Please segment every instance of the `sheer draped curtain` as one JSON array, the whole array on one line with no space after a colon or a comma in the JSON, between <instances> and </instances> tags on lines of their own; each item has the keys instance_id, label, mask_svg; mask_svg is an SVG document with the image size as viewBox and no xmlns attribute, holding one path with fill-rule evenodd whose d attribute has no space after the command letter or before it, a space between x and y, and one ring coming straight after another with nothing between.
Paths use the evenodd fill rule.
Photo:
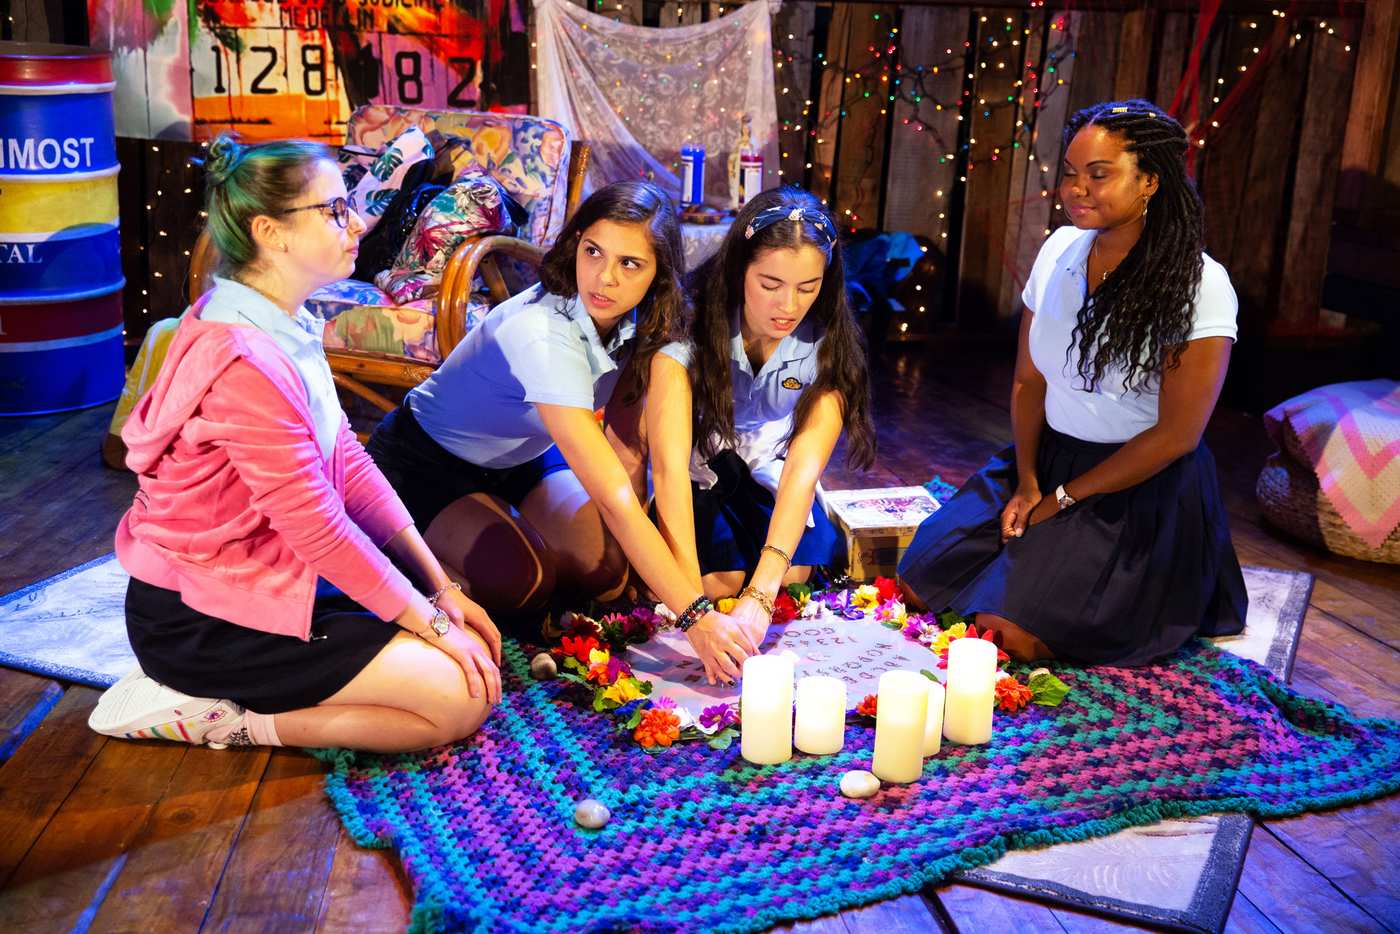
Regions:
<instances>
[{"instance_id":1,"label":"sheer draped curtain","mask_svg":"<svg viewBox=\"0 0 1400 934\"><path fill-rule=\"evenodd\" d=\"M716 20L691 26L655 29L619 23L562 0L535 0L539 114L562 122L592 149L589 188L623 179L650 178L678 201L681 192L678 165L681 145L698 144L706 147L706 202L720 207L729 204L728 160L740 135L740 114L750 114L752 147L763 154L765 188L777 184L777 119L770 15L780 6L778 0L752 2Z\"/></svg>"}]
</instances>

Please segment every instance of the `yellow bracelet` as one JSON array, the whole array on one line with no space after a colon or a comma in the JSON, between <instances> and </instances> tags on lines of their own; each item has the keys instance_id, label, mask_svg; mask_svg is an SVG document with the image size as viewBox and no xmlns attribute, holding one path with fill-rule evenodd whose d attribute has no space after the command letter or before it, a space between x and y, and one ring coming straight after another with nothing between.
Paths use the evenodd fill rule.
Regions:
<instances>
[{"instance_id":1,"label":"yellow bracelet","mask_svg":"<svg viewBox=\"0 0 1400 934\"><path fill-rule=\"evenodd\" d=\"M752 585L748 585L738 595L739 599L746 597L750 597L760 604L766 613L771 617L775 611L775 604L774 599L770 597L765 593Z\"/></svg>"}]
</instances>

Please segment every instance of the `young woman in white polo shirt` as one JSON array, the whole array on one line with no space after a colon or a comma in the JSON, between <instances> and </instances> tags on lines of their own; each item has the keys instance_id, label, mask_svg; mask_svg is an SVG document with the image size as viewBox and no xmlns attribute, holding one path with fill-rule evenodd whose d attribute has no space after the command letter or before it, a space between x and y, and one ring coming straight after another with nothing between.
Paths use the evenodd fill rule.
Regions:
<instances>
[{"instance_id":1,"label":"young woman in white polo shirt","mask_svg":"<svg viewBox=\"0 0 1400 934\"><path fill-rule=\"evenodd\" d=\"M498 613L542 608L556 586L582 598L616 598L626 581L628 560L655 595L674 612L711 679L738 679L743 660L757 649L731 617L719 614L679 565L640 503L622 459L593 414L617 403L639 410L649 369L645 364L658 348L684 332L683 253L674 208L663 192L646 182L620 182L601 188L581 204L543 260L540 282L499 306L459 344L431 377L408 393L403 405L378 425L366 448L400 496L433 552L479 603Z\"/></svg>"},{"instance_id":2,"label":"young woman in white polo shirt","mask_svg":"<svg viewBox=\"0 0 1400 934\"><path fill-rule=\"evenodd\" d=\"M850 463L861 469L873 462L875 437L870 414L869 384L860 331L847 301L843 258L835 224L816 197L795 187L763 191L741 210L717 253L690 277L697 310L690 340L667 345L653 359L648 410L693 394L695 447L677 432L649 444L658 515L683 567L700 578L709 597L741 594L733 614L758 641L767 628L779 588L789 582L806 580L813 566L831 563L838 546L837 532L816 500L819 480L844 428ZM669 530L694 528L693 536Z\"/></svg>"},{"instance_id":3,"label":"young woman in white polo shirt","mask_svg":"<svg viewBox=\"0 0 1400 934\"><path fill-rule=\"evenodd\" d=\"M1203 208L1183 161L1189 142L1179 123L1148 101L1101 103L1076 113L1067 124L1060 199L1074 226L1061 227L1042 246L1028 281L1011 402L1013 447L998 455L919 528L899 567L906 595L934 609L949 607L1003 634L1007 651L1022 659L1053 657L1089 664L1141 665L1169 655L1194 636L1239 633L1244 626L1247 598L1221 498L1214 460L1201 439L1224 379L1236 330L1237 301L1224 267L1203 253Z\"/></svg>"}]
</instances>

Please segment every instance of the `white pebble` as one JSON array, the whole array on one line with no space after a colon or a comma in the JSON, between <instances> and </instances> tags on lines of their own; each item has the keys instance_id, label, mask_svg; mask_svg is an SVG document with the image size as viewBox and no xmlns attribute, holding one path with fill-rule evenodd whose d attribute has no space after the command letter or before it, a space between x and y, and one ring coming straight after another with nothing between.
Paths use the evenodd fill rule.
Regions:
<instances>
[{"instance_id":1,"label":"white pebble","mask_svg":"<svg viewBox=\"0 0 1400 934\"><path fill-rule=\"evenodd\" d=\"M587 829L598 829L607 824L610 819L610 810L600 802L594 799L585 799L578 802L575 807L574 818L577 824Z\"/></svg>"},{"instance_id":2,"label":"white pebble","mask_svg":"<svg viewBox=\"0 0 1400 934\"><path fill-rule=\"evenodd\" d=\"M881 785L880 781L873 773L863 770L850 770L843 774L840 783L841 794L848 798L861 799L873 796L880 790Z\"/></svg>"},{"instance_id":3,"label":"white pebble","mask_svg":"<svg viewBox=\"0 0 1400 934\"><path fill-rule=\"evenodd\" d=\"M531 659L530 668L532 676L537 680L551 680L557 677L558 671L557 664L549 653L539 653Z\"/></svg>"}]
</instances>

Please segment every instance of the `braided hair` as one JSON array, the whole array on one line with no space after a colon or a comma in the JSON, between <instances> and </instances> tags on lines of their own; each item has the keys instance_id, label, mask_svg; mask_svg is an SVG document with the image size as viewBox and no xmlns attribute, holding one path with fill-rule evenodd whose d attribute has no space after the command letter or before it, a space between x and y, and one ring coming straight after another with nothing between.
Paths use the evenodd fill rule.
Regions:
<instances>
[{"instance_id":1,"label":"braided hair","mask_svg":"<svg viewBox=\"0 0 1400 934\"><path fill-rule=\"evenodd\" d=\"M1139 170L1159 180L1140 237L1127 255L1079 310L1067 358L1078 347L1077 373L1089 390L1096 388L1109 368L1122 368L1125 386L1140 391L1165 370L1177 366L1193 323L1193 304L1202 275L1204 239L1203 204L1184 164L1189 142L1182 125L1155 105L1142 99L1098 103L1077 112L1067 121L1064 132L1065 147L1084 128L1093 123L1118 136L1135 159Z\"/></svg>"}]
</instances>

